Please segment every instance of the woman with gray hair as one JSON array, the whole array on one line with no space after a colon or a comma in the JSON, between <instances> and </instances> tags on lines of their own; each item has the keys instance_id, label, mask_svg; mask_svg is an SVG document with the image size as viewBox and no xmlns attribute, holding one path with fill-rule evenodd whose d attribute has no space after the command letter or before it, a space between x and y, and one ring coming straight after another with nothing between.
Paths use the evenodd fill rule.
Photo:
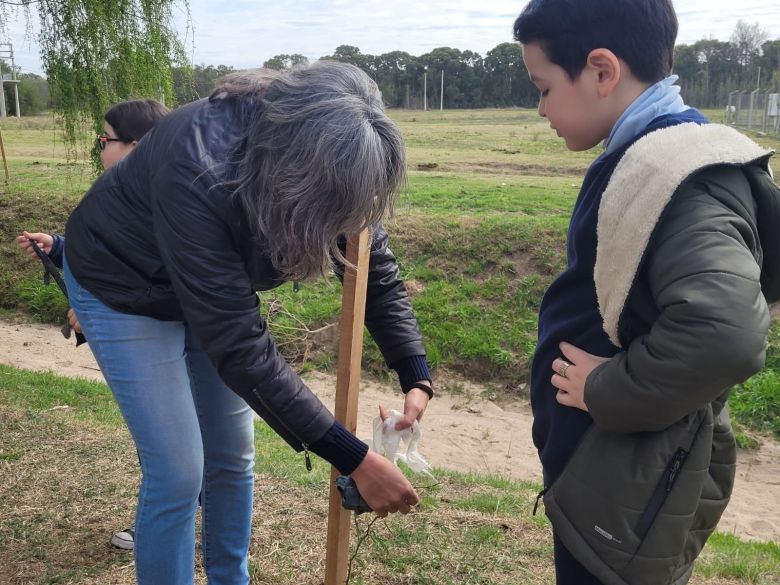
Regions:
<instances>
[{"instance_id":1,"label":"woman with gray hair","mask_svg":"<svg viewBox=\"0 0 780 585\"><path fill-rule=\"evenodd\" d=\"M380 220L392 209L395 195L405 178L405 157L401 134L385 114L376 85L359 69L342 63L322 62L286 73L268 72L239 73L225 78L210 98L184 106L166 117L127 157L99 178L72 214L66 227L65 274L71 303L131 431L139 453L143 475L136 518L136 571L139 584L191 585L194 580L195 516L199 495L203 507L202 548L209 584L248 584L247 555L251 521L253 481L253 409L296 450L318 454L354 480L369 505L380 514L409 512L419 498L401 472L342 427L281 357L258 310L257 292L273 288L285 281L318 278L332 267L343 274L345 236L369 227L373 231L365 321L390 367L397 371L404 397L405 427L421 417L433 392L421 336Z\"/></svg>"}]
</instances>

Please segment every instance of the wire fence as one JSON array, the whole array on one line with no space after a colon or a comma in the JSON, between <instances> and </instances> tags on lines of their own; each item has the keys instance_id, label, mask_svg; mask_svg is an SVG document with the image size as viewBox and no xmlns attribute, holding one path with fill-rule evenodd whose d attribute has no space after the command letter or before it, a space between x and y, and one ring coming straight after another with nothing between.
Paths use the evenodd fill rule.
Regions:
<instances>
[{"instance_id":1,"label":"wire fence","mask_svg":"<svg viewBox=\"0 0 780 585\"><path fill-rule=\"evenodd\" d=\"M749 91L734 91L729 94L728 103L725 111L727 123L745 129L780 136L780 93L774 92L763 92L759 90Z\"/></svg>"}]
</instances>

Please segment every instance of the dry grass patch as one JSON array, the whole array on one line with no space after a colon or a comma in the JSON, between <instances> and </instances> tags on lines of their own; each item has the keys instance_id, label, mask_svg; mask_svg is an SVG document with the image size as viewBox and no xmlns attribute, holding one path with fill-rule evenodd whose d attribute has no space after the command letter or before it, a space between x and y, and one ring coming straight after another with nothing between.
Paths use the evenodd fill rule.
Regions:
<instances>
[{"instance_id":1,"label":"dry grass patch","mask_svg":"<svg viewBox=\"0 0 780 585\"><path fill-rule=\"evenodd\" d=\"M6 573L4 585L38 584L68 581L80 583L91 577L99 577L99 583L127 583L133 571L128 566L132 558L112 548L108 542L112 532L127 525L132 519L138 476L134 447L124 429L75 423L72 414L66 410L34 411L9 408L3 403L0 424L0 504L3 511L0 520L0 565ZM103 577L106 572L119 574L116 579Z\"/></svg>"},{"instance_id":2,"label":"dry grass patch","mask_svg":"<svg viewBox=\"0 0 780 585\"><path fill-rule=\"evenodd\" d=\"M0 581L4 585L38 585L65 583L72 585L118 585L134 583L132 556L109 546L110 533L132 522L138 474L135 452L129 436L103 399L109 391L94 384L73 382L67 409L56 406L60 401L36 396L27 384L56 381L64 388L65 380L17 370L0 379ZM488 476L438 471L438 483L414 476L413 480L424 499L417 513L374 521L352 565L351 585L405 585L462 584L471 585L550 584L554 582L550 528L543 516L530 516L537 485ZM264 425L258 424L255 506L249 563L252 584L285 585L317 585L322 584L327 521L328 466L316 459L313 473L306 473L300 456L292 452ZM730 537L704 554L703 571L691 581L696 585L769 584L777 562L771 545L755 547ZM352 539L353 547L359 542L373 516L359 517ZM198 565L196 584L205 585L206 577Z\"/></svg>"}]
</instances>

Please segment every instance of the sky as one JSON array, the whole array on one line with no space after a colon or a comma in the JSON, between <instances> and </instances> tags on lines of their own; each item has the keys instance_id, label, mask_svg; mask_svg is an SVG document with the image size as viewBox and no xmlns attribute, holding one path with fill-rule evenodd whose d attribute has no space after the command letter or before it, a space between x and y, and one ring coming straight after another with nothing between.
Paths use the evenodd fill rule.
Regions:
<instances>
[{"instance_id":1,"label":"sky","mask_svg":"<svg viewBox=\"0 0 780 585\"><path fill-rule=\"evenodd\" d=\"M189 0L192 28L188 29L182 8L176 10L175 18L194 64L224 64L239 68L257 67L273 56L285 53L300 53L312 60L332 53L337 46L344 44L358 46L362 52L375 55L399 49L417 56L442 46L475 51L483 55L498 44L512 40L511 25L526 1L488 0L481 2L457 0L296 0L285 2L277 0ZM780 3L776 0L674 0L680 24L678 43L691 43L703 38L729 39L739 18L750 24L757 22L768 32L770 40L780 38ZM7 22L17 64L26 72L41 73L41 64L34 38L25 35L25 21L21 18Z\"/></svg>"}]
</instances>

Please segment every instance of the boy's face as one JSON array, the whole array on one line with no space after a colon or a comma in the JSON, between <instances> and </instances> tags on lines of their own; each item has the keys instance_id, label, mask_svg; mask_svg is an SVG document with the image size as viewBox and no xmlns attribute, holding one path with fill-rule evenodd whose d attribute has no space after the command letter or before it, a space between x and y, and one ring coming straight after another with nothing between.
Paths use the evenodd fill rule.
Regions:
<instances>
[{"instance_id":1,"label":"boy's face","mask_svg":"<svg viewBox=\"0 0 780 585\"><path fill-rule=\"evenodd\" d=\"M540 98L538 108L539 115L547 119L550 125L565 142L568 148L573 151L580 151L592 148L608 136L612 126L605 120L603 108L595 82L587 71L583 71L576 81L571 81L564 69L550 61L538 42L523 44L523 59L532 81L540 91Z\"/></svg>"}]
</instances>

